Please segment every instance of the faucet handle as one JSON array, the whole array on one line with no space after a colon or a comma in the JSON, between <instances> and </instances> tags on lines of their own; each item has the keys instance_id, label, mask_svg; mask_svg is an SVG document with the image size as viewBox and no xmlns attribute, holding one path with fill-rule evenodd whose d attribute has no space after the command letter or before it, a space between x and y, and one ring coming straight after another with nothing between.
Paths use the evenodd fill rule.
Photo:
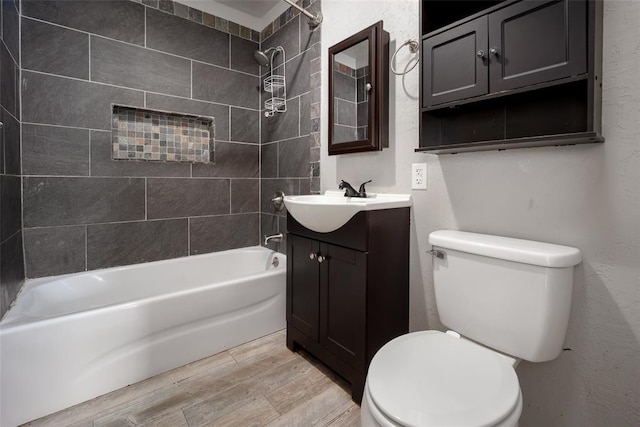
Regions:
<instances>
[{"instance_id":1,"label":"faucet handle","mask_svg":"<svg viewBox=\"0 0 640 427\"><path fill-rule=\"evenodd\" d=\"M365 185L371 182L372 182L372 180L368 180L360 185L359 190L358 192L360 197L366 197L366 190Z\"/></svg>"}]
</instances>

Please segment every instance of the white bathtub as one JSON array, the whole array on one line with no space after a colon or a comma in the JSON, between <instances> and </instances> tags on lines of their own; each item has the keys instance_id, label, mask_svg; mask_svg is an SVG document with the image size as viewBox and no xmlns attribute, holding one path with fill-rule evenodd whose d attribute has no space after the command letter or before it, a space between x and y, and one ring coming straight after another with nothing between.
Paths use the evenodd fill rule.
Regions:
<instances>
[{"instance_id":1,"label":"white bathtub","mask_svg":"<svg viewBox=\"0 0 640 427\"><path fill-rule=\"evenodd\" d=\"M285 256L261 247L253 247L216 253L29 281L25 285L14 306L0 323L0 425L6 427L29 421L213 354L284 328L285 324ZM277 257L279 267L271 265Z\"/></svg>"}]
</instances>

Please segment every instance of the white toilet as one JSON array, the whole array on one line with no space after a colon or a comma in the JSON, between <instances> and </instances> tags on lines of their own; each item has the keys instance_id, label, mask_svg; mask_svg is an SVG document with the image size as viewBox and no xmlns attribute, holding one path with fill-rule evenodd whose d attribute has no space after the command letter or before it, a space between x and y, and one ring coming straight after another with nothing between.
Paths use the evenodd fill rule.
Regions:
<instances>
[{"instance_id":1,"label":"white toilet","mask_svg":"<svg viewBox=\"0 0 640 427\"><path fill-rule=\"evenodd\" d=\"M432 246L435 295L441 322L456 332L424 331L406 334L387 343L376 353L369 367L361 410L362 426L456 426L516 426L522 410L522 398L515 368L520 359L535 362L549 361L560 355L567 328L571 301L574 266L581 262L581 254L578 249L552 244L464 232L441 230L430 234L429 241Z\"/></svg>"}]
</instances>

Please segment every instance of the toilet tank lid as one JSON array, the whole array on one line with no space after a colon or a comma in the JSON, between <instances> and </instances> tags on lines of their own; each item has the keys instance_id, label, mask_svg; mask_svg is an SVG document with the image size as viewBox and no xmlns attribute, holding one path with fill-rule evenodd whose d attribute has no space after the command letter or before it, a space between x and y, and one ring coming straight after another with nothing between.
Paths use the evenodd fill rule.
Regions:
<instances>
[{"instance_id":1,"label":"toilet tank lid","mask_svg":"<svg viewBox=\"0 0 640 427\"><path fill-rule=\"evenodd\" d=\"M440 230L429 234L429 244L443 249L447 249L516 262L546 267L557 268L571 267L581 263L581 253L579 249L566 246L506 237L450 230Z\"/></svg>"}]
</instances>

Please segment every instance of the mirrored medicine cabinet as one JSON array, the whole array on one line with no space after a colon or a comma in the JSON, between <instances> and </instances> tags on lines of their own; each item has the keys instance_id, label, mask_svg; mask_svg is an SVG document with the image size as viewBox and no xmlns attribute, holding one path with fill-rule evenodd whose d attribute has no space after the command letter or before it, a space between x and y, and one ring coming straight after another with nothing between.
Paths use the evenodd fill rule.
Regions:
<instances>
[{"instance_id":1,"label":"mirrored medicine cabinet","mask_svg":"<svg viewBox=\"0 0 640 427\"><path fill-rule=\"evenodd\" d=\"M383 30L383 21L379 21L329 48L329 123L328 154L332 155L381 150L388 146L389 94L388 68L389 62L389 33Z\"/></svg>"}]
</instances>

